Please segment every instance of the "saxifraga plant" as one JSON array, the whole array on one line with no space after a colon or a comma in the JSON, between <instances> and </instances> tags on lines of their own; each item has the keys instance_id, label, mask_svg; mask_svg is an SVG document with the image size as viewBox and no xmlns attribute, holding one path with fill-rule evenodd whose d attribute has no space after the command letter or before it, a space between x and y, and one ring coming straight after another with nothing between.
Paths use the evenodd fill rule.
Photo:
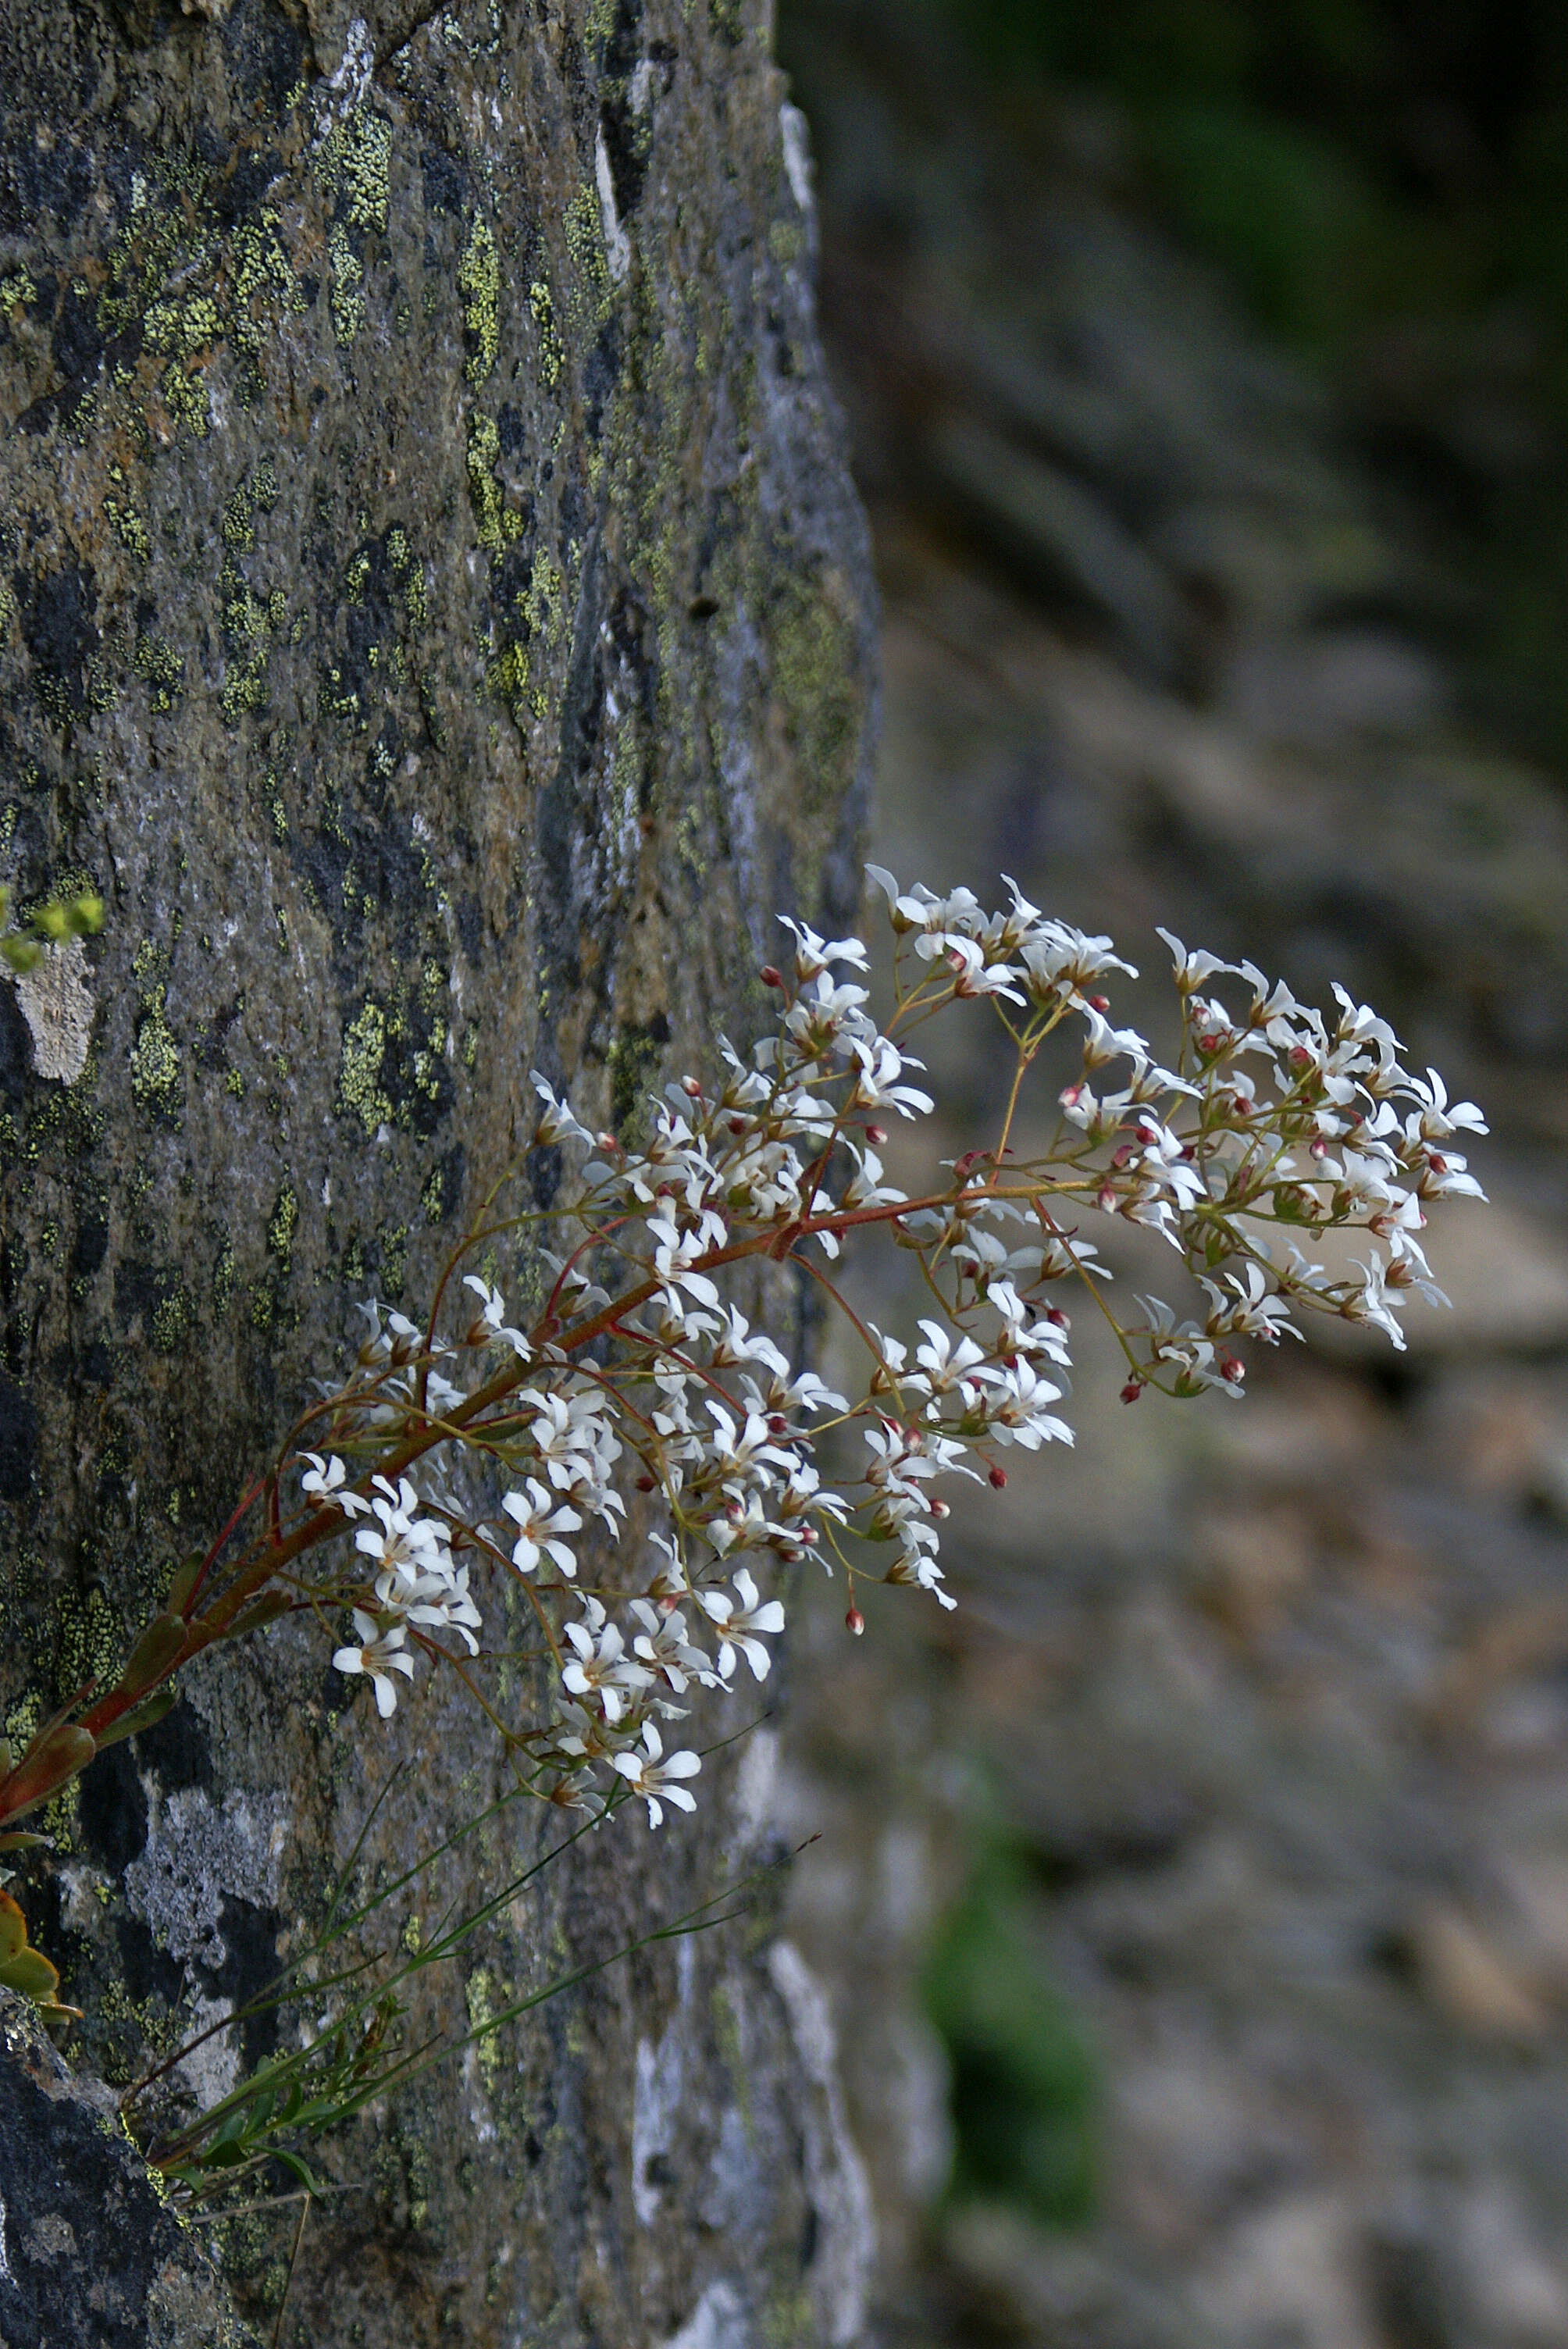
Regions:
<instances>
[{"instance_id":1,"label":"saxifraga plant","mask_svg":"<svg viewBox=\"0 0 1568 2349\"><path fill-rule=\"evenodd\" d=\"M1109 943L1046 916L1010 884L1006 908L987 914L966 889L939 896L871 867L892 929L892 1013L880 1028L868 1010L866 947L793 923L789 969L764 968L779 1016L747 1061L718 1039L716 1074L668 1085L643 1148L587 1130L541 1076L533 1148L573 1155L550 1207L506 1215L495 1192L443 1269L424 1322L367 1304L368 1336L346 1381L309 1404L205 1554L182 1567L111 1689L81 1688L17 1757L0 1750L0 1830L45 1804L106 1744L149 1724L172 1700L172 1675L200 1654L293 1611L352 1622L333 1660L389 1715L423 1661L457 1673L504 1744L520 1788L561 1806L603 1809L612 1793L690 1810L698 1754L664 1742L691 1688L729 1685L742 1660L760 1680L785 1612L743 1560L817 1558L847 1575L850 1630L863 1629L856 1588L864 1578L919 1586L950 1607L938 1558L945 1480L1006 1481L1006 1453L1066 1441L1069 1321L1057 1299L1076 1282L1112 1325L1126 1362L1121 1398L1242 1393L1245 1341L1277 1342L1298 1309L1375 1327L1402 1346L1399 1313L1413 1290L1438 1300L1420 1237L1432 1201L1480 1193L1453 1137L1485 1131L1479 1111L1404 1069L1392 1029L1339 988L1328 1019L1252 967L1187 950L1168 934L1181 1025L1175 1067L1160 1066L1141 1035L1112 1024L1105 983L1125 965ZM961 1013L1000 1021L1015 1061L1001 1131L913 1198L883 1182L884 1121L929 1113L908 1044L929 1020ZM869 1372L852 1404L749 1325L732 1292L770 1265L798 1266L850 1323ZM913 1254L932 1303L915 1344L885 1336L851 1307L837 1276L843 1249L877 1230ZM1147 1226L1165 1238L1193 1285L1193 1319L1150 1297L1119 1319L1087 1226L1099 1215ZM487 1587L510 1575L526 1597L554 1683L548 1718L520 1716L485 1630ZM488 1247L531 1230L549 1289L524 1326L472 1265ZM860 1475L827 1485L814 1454L828 1431L861 1444ZM609 1530L610 1573L591 1588L579 1573L579 1546L593 1518ZM1365 1256L1332 1271L1309 1254L1323 1234L1362 1234ZM1042 1150L1018 1144L1036 1086L1055 1126ZM1079 1041L1065 1071L1050 1056L1063 1031Z\"/></svg>"}]
</instances>

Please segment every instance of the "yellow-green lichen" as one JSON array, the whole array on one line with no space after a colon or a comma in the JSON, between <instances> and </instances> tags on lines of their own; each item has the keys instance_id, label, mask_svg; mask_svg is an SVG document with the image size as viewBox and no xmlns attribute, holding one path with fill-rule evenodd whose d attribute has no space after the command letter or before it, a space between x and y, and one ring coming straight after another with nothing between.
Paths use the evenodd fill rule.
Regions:
<instances>
[{"instance_id":1,"label":"yellow-green lichen","mask_svg":"<svg viewBox=\"0 0 1568 2349\"><path fill-rule=\"evenodd\" d=\"M409 1233L407 1225L400 1225L385 1231L381 1237L382 1287L388 1298L395 1299L401 1296L405 1279L407 1253Z\"/></svg>"},{"instance_id":2,"label":"yellow-green lichen","mask_svg":"<svg viewBox=\"0 0 1568 2349\"><path fill-rule=\"evenodd\" d=\"M150 560L152 553L152 543L146 521L128 496L119 496L112 490L103 497L102 508L121 543L136 560L144 563ZM119 489L126 485L124 468L117 463L110 466L108 479Z\"/></svg>"},{"instance_id":3,"label":"yellow-green lichen","mask_svg":"<svg viewBox=\"0 0 1568 2349\"><path fill-rule=\"evenodd\" d=\"M388 219L392 128L387 120L359 106L335 127L322 145L316 162L317 178L329 196L344 196L347 222L355 228L386 230Z\"/></svg>"},{"instance_id":4,"label":"yellow-green lichen","mask_svg":"<svg viewBox=\"0 0 1568 2349\"><path fill-rule=\"evenodd\" d=\"M476 211L459 267L458 283L462 300L465 326L473 345L465 367L469 380L477 388L494 367L499 351L500 331L499 311L500 278L495 237L487 222Z\"/></svg>"},{"instance_id":5,"label":"yellow-green lichen","mask_svg":"<svg viewBox=\"0 0 1568 2349\"><path fill-rule=\"evenodd\" d=\"M479 2035L475 2047L476 2058L488 2094L494 2095L500 2071L500 2053L496 2031L490 2027L506 2002L506 1992L489 1967L480 1967L469 1979L465 1986L465 1999L470 2031Z\"/></svg>"},{"instance_id":6,"label":"yellow-green lichen","mask_svg":"<svg viewBox=\"0 0 1568 2349\"><path fill-rule=\"evenodd\" d=\"M91 1681L102 1687L113 1686L124 1651L123 1631L117 1617L101 1589L95 1586L80 1598L68 1592L61 1598L57 1608L57 1640L55 1662L57 1687L62 1692L74 1691Z\"/></svg>"},{"instance_id":7,"label":"yellow-green lichen","mask_svg":"<svg viewBox=\"0 0 1568 2349\"><path fill-rule=\"evenodd\" d=\"M37 299L37 287L25 265L0 280L0 307L8 322L13 318L18 307L33 304Z\"/></svg>"},{"instance_id":8,"label":"yellow-green lichen","mask_svg":"<svg viewBox=\"0 0 1568 2349\"><path fill-rule=\"evenodd\" d=\"M858 745L858 706L852 681L852 647L846 624L820 590L792 581L772 621L775 687L804 771L806 813L818 813L848 780Z\"/></svg>"},{"instance_id":9,"label":"yellow-green lichen","mask_svg":"<svg viewBox=\"0 0 1568 2349\"><path fill-rule=\"evenodd\" d=\"M182 657L160 636L149 634L139 638L134 657L134 667L150 684L150 706L153 711L162 712L171 709L184 682L184 666Z\"/></svg>"},{"instance_id":10,"label":"yellow-green lichen","mask_svg":"<svg viewBox=\"0 0 1568 2349\"><path fill-rule=\"evenodd\" d=\"M165 409L177 428L182 424L195 438L206 438L210 428L210 404L206 380L199 369L189 370L177 361L169 367L161 380L160 388Z\"/></svg>"},{"instance_id":11,"label":"yellow-green lichen","mask_svg":"<svg viewBox=\"0 0 1568 2349\"><path fill-rule=\"evenodd\" d=\"M328 255L333 275L333 285L329 299L335 335L340 346L346 347L353 342L365 318L366 305L363 291L364 267L343 224L335 225L328 241Z\"/></svg>"},{"instance_id":12,"label":"yellow-green lichen","mask_svg":"<svg viewBox=\"0 0 1568 2349\"><path fill-rule=\"evenodd\" d=\"M232 327L234 342L253 357L261 350L261 328L250 312L253 297L262 294L282 297L282 307L296 315L306 308L304 295L287 254L278 238L278 215L264 209L256 222L242 222L234 230L230 250L233 306Z\"/></svg>"},{"instance_id":13,"label":"yellow-green lichen","mask_svg":"<svg viewBox=\"0 0 1568 2349\"><path fill-rule=\"evenodd\" d=\"M560 382L564 365L564 351L555 325L552 298L549 285L542 280L534 280L529 287L529 305L535 321L538 337L540 379L546 388L553 389Z\"/></svg>"},{"instance_id":14,"label":"yellow-green lichen","mask_svg":"<svg viewBox=\"0 0 1568 2349\"><path fill-rule=\"evenodd\" d=\"M466 471L480 545L497 556L504 550L502 491L493 471L500 457L499 428L493 418L475 409L469 417Z\"/></svg>"},{"instance_id":15,"label":"yellow-green lichen","mask_svg":"<svg viewBox=\"0 0 1568 2349\"><path fill-rule=\"evenodd\" d=\"M576 272L575 298L573 305L580 326L587 330L603 322L613 304L613 285L604 251L601 206L596 187L585 186L580 189L566 209L563 223L566 241Z\"/></svg>"},{"instance_id":16,"label":"yellow-green lichen","mask_svg":"<svg viewBox=\"0 0 1568 2349\"><path fill-rule=\"evenodd\" d=\"M148 347L188 361L222 337L223 319L216 303L210 295L197 295L180 300L167 300L152 304L143 317L143 337Z\"/></svg>"},{"instance_id":17,"label":"yellow-green lichen","mask_svg":"<svg viewBox=\"0 0 1568 2349\"><path fill-rule=\"evenodd\" d=\"M298 1196L292 1184L285 1182L279 1193L267 1230L267 1246L286 1277L292 1267L292 1249L299 1221L300 1212Z\"/></svg>"},{"instance_id":18,"label":"yellow-green lichen","mask_svg":"<svg viewBox=\"0 0 1568 2349\"><path fill-rule=\"evenodd\" d=\"M232 493L225 505L221 529L225 544L234 555L248 552L254 546L253 503L249 483L242 483Z\"/></svg>"},{"instance_id":19,"label":"yellow-green lichen","mask_svg":"<svg viewBox=\"0 0 1568 2349\"><path fill-rule=\"evenodd\" d=\"M447 1209L447 1170L438 1164L428 1179L421 1195L421 1207L428 1222L433 1225L438 1225L443 1221Z\"/></svg>"},{"instance_id":20,"label":"yellow-green lichen","mask_svg":"<svg viewBox=\"0 0 1568 2349\"><path fill-rule=\"evenodd\" d=\"M181 1083L181 1057L165 1015L165 988L160 982L151 990L139 1020L130 1055L131 1081L134 1097L145 1110L170 1110Z\"/></svg>"},{"instance_id":21,"label":"yellow-green lichen","mask_svg":"<svg viewBox=\"0 0 1568 2349\"><path fill-rule=\"evenodd\" d=\"M345 1113L357 1116L368 1136L392 1118L393 1106L380 1081L387 1041L387 1025L384 1010L371 1000L346 1028L342 1039L338 1090L339 1105Z\"/></svg>"},{"instance_id":22,"label":"yellow-green lichen","mask_svg":"<svg viewBox=\"0 0 1568 2349\"><path fill-rule=\"evenodd\" d=\"M560 642L566 620L566 582L563 573L542 548L535 554L528 584L519 600L531 636L552 649Z\"/></svg>"},{"instance_id":23,"label":"yellow-green lichen","mask_svg":"<svg viewBox=\"0 0 1568 2349\"><path fill-rule=\"evenodd\" d=\"M152 1312L150 1332L155 1350L169 1355L178 1350L192 1327L196 1319L194 1305L182 1283L177 1281L174 1287L160 1299ZM172 1513L177 1516L177 1499L176 1495Z\"/></svg>"}]
</instances>

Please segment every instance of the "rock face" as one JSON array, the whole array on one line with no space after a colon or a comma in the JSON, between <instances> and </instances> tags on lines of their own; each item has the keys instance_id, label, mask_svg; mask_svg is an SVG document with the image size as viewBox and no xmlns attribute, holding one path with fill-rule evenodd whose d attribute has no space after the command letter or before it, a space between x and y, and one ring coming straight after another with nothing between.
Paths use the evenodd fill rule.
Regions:
<instances>
[{"instance_id":1,"label":"rock face","mask_svg":"<svg viewBox=\"0 0 1568 2349\"><path fill-rule=\"evenodd\" d=\"M755 971L779 909L841 922L854 896L871 672L867 558L810 319L812 222L805 146L754 0L577 0L284 10L272 0L4 0L0 77L0 872L23 904L91 885L106 901L103 936L0 988L0 1710L14 1735L117 1661L181 1552L216 1528L305 1393L346 1352L351 1298L411 1303L523 1138L531 1065L567 1079L602 1123L633 1120L646 1090L759 1013ZM608 1992L551 2007L361 2124L303 2246L281 2337L327 2344L851 2337L858 2257L810 2001L753 1927L642 1959ZM498 1781L473 1714L438 1690L382 1733L326 1667L322 1636L284 1633L199 1667L160 1730L105 1757L46 1821L57 1849L15 1888L86 2017L71 2053L114 2080L265 1981L349 1847L394 1760L419 1757L366 1848L366 1882L471 1817ZM550 1871L448 1986L469 2014L686 1907L748 1861L721 1767L695 1837L618 1837ZM262 2213L227 2232L225 2261L270 2325L293 2228ZM529 1857L535 1830L509 1826L438 1888L466 1899ZM240 2054L219 2048L201 2078L221 2090Z\"/></svg>"},{"instance_id":2,"label":"rock face","mask_svg":"<svg viewBox=\"0 0 1568 2349\"><path fill-rule=\"evenodd\" d=\"M140 2161L119 2128L111 2098L76 2085L30 2005L0 1989L0 2338L15 2344L45 2343L63 2349L173 2349L196 2341L217 2349L244 2349L255 2338L234 2318L220 2282L196 2246L160 2205Z\"/></svg>"}]
</instances>

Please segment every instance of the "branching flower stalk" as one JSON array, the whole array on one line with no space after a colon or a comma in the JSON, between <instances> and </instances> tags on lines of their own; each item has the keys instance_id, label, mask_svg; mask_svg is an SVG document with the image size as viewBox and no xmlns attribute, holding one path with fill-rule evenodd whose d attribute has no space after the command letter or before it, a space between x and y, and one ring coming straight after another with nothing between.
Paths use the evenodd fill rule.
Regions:
<instances>
[{"instance_id":1,"label":"branching flower stalk","mask_svg":"<svg viewBox=\"0 0 1568 2349\"><path fill-rule=\"evenodd\" d=\"M1439 1302L1420 1238L1433 1201L1480 1194L1454 1137L1486 1131L1477 1108L1404 1069L1392 1029L1339 988L1328 1019L1250 965L1189 951L1167 933L1181 1019L1177 1065L1161 1067L1140 1034L1112 1023L1106 982L1132 969L1100 938L1046 916L1017 892L995 914L961 888L942 897L871 868L893 934L892 1013L881 1028L868 1010L866 947L793 924L790 967L761 973L780 1001L776 1025L746 1061L720 1039L718 1074L667 1086L642 1149L588 1129L541 1076L533 1147L576 1161L548 1209L507 1216L494 1195L442 1272L426 1323L366 1304L367 1337L347 1381L310 1405L206 1555L183 1568L112 1690L84 1688L0 1777L0 1828L45 1802L104 1744L145 1725L170 1702L171 1675L208 1647L304 1609L345 1626L334 1660L388 1716L427 1663L457 1671L505 1744L521 1786L562 1806L601 1807L613 1791L641 1796L655 1826L668 1806L691 1809L697 1754L665 1744L692 1690L765 1674L784 1612L748 1564L815 1557L846 1574L852 1631L863 1578L919 1586L950 1607L938 1556L953 1478L1005 1483L1007 1453L1069 1441L1068 1289L1076 1282L1112 1323L1126 1361L1122 1398L1242 1393L1244 1343L1300 1334L1294 1313L1324 1312L1404 1340L1398 1317L1413 1290ZM944 1167L941 1185L913 1198L884 1181L886 1122L931 1112L909 1041L931 1019L961 1015L999 1021L1014 1051L1014 1079L999 1135ZM767 1264L800 1266L851 1325L867 1381L852 1405L749 1324L732 1290ZM913 1344L884 1335L853 1310L838 1284L842 1250L875 1226L916 1256L932 1305ZM1189 1319L1152 1297L1119 1319L1089 1229L1104 1216L1159 1233L1191 1279ZM511 1718L483 1604L503 1576L524 1592L554 1688L549 1719ZM549 1224L548 1294L525 1321L472 1266L497 1240ZM825 1485L816 1449L827 1432L860 1447L860 1475ZM595 1520L614 1543L611 1580L585 1587L582 1544ZM1363 1236L1364 1255L1336 1272L1312 1259L1316 1241L1338 1230ZM1017 1139L1040 1128L1037 1092L1055 1132L1037 1152Z\"/></svg>"}]
</instances>

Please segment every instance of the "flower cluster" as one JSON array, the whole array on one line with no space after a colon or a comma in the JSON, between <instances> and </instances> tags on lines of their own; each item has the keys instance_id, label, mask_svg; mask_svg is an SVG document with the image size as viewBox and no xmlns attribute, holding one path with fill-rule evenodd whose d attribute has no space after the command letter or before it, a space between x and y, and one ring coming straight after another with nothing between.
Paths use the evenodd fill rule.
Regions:
<instances>
[{"instance_id":1,"label":"flower cluster","mask_svg":"<svg viewBox=\"0 0 1568 2349\"><path fill-rule=\"evenodd\" d=\"M1181 1030L1174 1068L1111 1016L1106 983L1130 969L1109 943L1046 916L1010 883L1008 905L988 914L969 892L906 891L874 866L894 937L892 1016L872 1016L866 947L790 922L788 965L764 968L779 1016L748 1057L718 1039L712 1080L686 1076L651 1103L641 1144L592 1130L541 1076L533 1146L559 1152L568 1169L550 1208L480 1222L449 1262L425 1324L374 1306L352 1374L304 1413L258 1494L267 1525L236 1557L219 1542L164 1621L177 1630L83 1724L95 1735L185 1656L284 1607L343 1606L354 1629L334 1662L368 1679L385 1717L427 1659L457 1671L501 1734L525 1785L567 1806L639 1796L656 1826L668 1805L690 1810L699 1754L672 1739L696 1692L765 1677L785 1609L757 1578L813 1558L848 1577L851 1630L861 1579L917 1584L949 1607L939 1552L954 1479L1005 1484L1008 1452L1070 1442L1068 1283L1078 1282L1111 1318L1127 1361L1122 1396L1242 1392L1245 1341L1275 1342L1297 1310L1326 1311L1403 1340L1398 1316L1413 1290L1436 1299L1421 1237L1432 1201L1480 1193L1453 1139L1485 1130L1476 1108L1402 1068L1393 1031L1341 989L1327 1019L1247 963L1230 965L1170 937ZM1001 1132L912 1197L885 1180L886 1120L919 1121L934 1107L908 1041L927 1019L973 1003L1011 1040L1016 1072ZM865 1392L851 1404L752 1323L757 1279L793 1264L849 1319L866 1365ZM909 1338L887 1336L855 1312L836 1283L843 1248L877 1226L917 1255L933 1309ZM1103 1296L1109 1275L1084 1227L1102 1215L1148 1227L1170 1244L1192 1281L1191 1317L1153 1298L1123 1327ZM548 1719L505 1717L518 1651L491 1644L482 1601L508 1576L531 1618L553 1691ZM521 1237L524 1309L510 1307L486 1250ZM1363 1234L1365 1255L1333 1273L1309 1253L1321 1234ZM1074 1059L1047 1073L1065 1031L1078 1036ZM821 1439L832 1430L838 1475L825 1483Z\"/></svg>"}]
</instances>

